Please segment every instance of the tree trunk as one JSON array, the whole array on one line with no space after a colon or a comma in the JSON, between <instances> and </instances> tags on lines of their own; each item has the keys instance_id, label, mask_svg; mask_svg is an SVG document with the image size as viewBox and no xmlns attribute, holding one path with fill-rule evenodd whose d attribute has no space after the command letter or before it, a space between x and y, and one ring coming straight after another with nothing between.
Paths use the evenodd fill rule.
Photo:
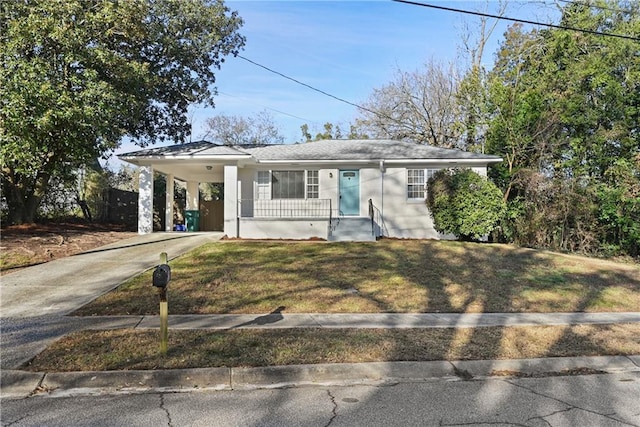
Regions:
<instances>
[{"instance_id":1,"label":"tree trunk","mask_svg":"<svg viewBox=\"0 0 640 427\"><path fill-rule=\"evenodd\" d=\"M24 179L21 180L19 175L14 174L10 175L16 180L11 180L6 176L3 177L3 186L5 191L8 208L8 219L10 224L21 224L34 223L37 212L49 182L50 174L42 173L34 181L28 182Z\"/></svg>"}]
</instances>

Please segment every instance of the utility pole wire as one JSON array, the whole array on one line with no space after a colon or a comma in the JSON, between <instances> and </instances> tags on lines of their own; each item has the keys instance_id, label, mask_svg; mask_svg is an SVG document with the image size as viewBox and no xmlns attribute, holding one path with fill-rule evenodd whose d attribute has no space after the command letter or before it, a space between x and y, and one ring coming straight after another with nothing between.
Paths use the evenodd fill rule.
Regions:
<instances>
[{"instance_id":1,"label":"utility pole wire","mask_svg":"<svg viewBox=\"0 0 640 427\"><path fill-rule=\"evenodd\" d=\"M385 114L365 107L336 96L291 77L268 67L258 63L238 54L236 56L252 64L277 75L291 81L324 95L362 110L384 119L390 120L402 127L411 127L404 123ZM440 136L447 136L445 135L439 135Z\"/></svg>"},{"instance_id":2,"label":"utility pole wire","mask_svg":"<svg viewBox=\"0 0 640 427\"><path fill-rule=\"evenodd\" d=\"M640 37L629 36L620 34L600 32L592 30L564 26L521 19L517 18L513 18L479 12L453 8L417 2L409 0L391 0L400 3L431 8L453 12L468 14L485 17L522 23L536 25L545 26L553 28L568 30L602 36L613 37L635 41L640 41Z\"/></svg>"},{"instance_id":3,"label":"utility pole wire","mask_svg":"<svg viewBox=\"0 0 640 427\"><path fill-rule=\"evenodd\" d=\"M270 72L278 75L284 78L306 87L312 90L339 101L350 105L373 114L380 115L380 113L344 99L331 94L320 89L318 89L310 85L272 69L253 61L241 55L236 56L250 63L266 70Z\"/></svg>"}]
</instances>

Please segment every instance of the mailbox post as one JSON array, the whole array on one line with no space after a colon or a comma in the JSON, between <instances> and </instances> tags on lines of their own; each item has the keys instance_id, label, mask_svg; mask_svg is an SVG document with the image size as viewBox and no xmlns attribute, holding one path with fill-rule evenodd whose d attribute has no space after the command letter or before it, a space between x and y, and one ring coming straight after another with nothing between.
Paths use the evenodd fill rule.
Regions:
<instances>
[{"instance_id":1,"label":"mailbox post","mask_svg":"<svg viewBox=\"0 0 640 427\"><path fill-rule=\"evenodd\" d=\"M167 252L160 253L160 263L153 272L153 286L158 288L159 301L160 307L160 351L162 354L166 354L168 345L168 312L167 287L171 278L171 269L167 263L168 261Z\"/></svg>"}]
</instances>

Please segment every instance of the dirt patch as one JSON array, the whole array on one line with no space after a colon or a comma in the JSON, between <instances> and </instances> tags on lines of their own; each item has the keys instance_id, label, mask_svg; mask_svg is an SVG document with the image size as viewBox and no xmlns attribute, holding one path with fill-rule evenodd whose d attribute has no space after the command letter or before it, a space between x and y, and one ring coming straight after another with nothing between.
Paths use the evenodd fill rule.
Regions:
<instances>
[{"instance_id":1,"label":"dirt patch","mask_svg":"<svg viewBox=\"0 0 640 427\"><path fill-rule=\"evenodd\" d=\"M110 224L57 223L50 223L46 224L32 224L4 227L0 230L0 274L9 273L21 268L84 252L113 242L132 237L138 234L123 226Z\"/></svg>"}]
</instances>

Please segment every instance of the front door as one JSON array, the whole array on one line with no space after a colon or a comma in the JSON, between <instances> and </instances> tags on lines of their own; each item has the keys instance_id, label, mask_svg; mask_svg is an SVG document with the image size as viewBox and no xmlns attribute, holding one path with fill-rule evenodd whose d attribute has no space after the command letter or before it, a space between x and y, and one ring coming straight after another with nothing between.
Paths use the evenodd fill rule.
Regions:
<instances>
[{"instance_id":1,"label":"front door","mask_svg":"<svg viewBox=\"0 0 640 427\"><path fill-rule=\"evenodd\" d=\"M359 173L359 170L340 170L340 177L339 187L340 195L340 200L339 207L341 215L359 215L360 211Z\"/></svg>"}]
</instances>

